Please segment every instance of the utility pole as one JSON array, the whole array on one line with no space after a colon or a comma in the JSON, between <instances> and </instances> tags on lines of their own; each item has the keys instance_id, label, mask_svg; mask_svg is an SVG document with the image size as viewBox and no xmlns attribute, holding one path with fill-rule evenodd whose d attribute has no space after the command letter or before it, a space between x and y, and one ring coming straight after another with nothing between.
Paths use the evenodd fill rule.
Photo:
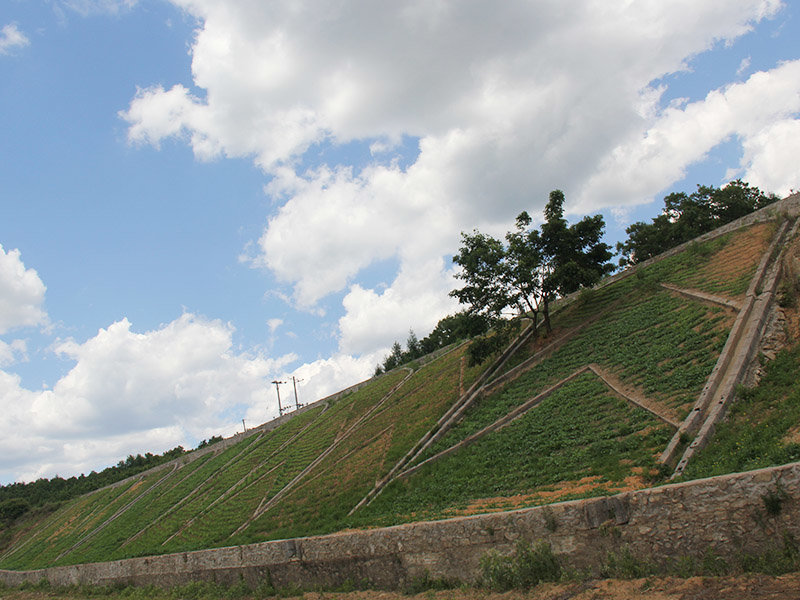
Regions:
<instances>
[{"instance_id":1,"label":"utility pole","mask_svg":"<svg viewBox=\"0 0 800 600\"><path fill-rule=\"evenodd\" d=\"M303 405L298 402L298 399L296 383L299 381L303 381L302 379L298 379L294 376L292 376L292 380L294 388L294 392L295 400L296 410L299 410Z\"/></svg>"},{"instance_id":2,"label":"utility pole","mask_svg":"<svg viewBox=\"0 0 800 600\"><path fill-rule=\"evenodd\" d=\"M247 429L246 430L245 419L242 419L243 428L243 432L246 433Z\"/></svg>"},{"instance_id":3,"label":"utility pole","mask_svg":"<svg viewBox=\"0 0 800 600\"><path fill-rule=\"evenodd\" d=\"M284 384L287 383L283 381L273 380L271 383L275 384L276 388L278 402L279 410L279 416L283 416L283 411L280 398L279 387L280 384Z\"/></svg>"}]
</instances>

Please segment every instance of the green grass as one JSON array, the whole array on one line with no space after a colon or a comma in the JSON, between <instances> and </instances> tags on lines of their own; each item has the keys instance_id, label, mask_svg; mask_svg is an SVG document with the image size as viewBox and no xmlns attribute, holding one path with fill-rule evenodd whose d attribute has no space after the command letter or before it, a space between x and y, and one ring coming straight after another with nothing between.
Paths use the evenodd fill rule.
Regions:
<instances>
[{"instance_id":1,"label":"green grass","mask_svg":"<svg viewBox=\"0 0 800 600\"><path fill-rule=\"evenodd\" d=\"M553 393L522 417L501 430L487 435L471 445L424 467L407 479L393 482L368 506L358 514L357 524L387 524L421 518L434 518L445 515L448 509L462 507L477 499L528 493L561 482L596 476L605 482L620 482L635 469L647 471L655 466L655 455L668 440L674 430L644 410L631 405L613 394L601 380L587 372Z\"/></svg>"},{"instance_id":2,"label":"green grass","mask_svg":"<svg viewBox=\"0 0 800 600\"><path fill-rule=\"evenodd\" d=\"M800 370L800 345L779 352L774 360L766 365L766 374L757 388L739 388L726 422L719 425L712 441L691 460L684 474L684 478L691 479L778 465L800 460L800 438L797 434L800 423L800 379L796 376Z\"/></svg>"},{"instance_id":3,"label":"green grass","mask_svg":"<svg viewBox=\"0 0 800 600\"><path fill-rule=\"evenodd\" d=\"M464 420L441 438L421 459L431 456L490 424L524 402L591 362L595 362L615 373L627 384L637 387L646 395L683 414L697 397L713 367L727 337L734 316L717 307L677 297L664 290L657 290L643 295L633 296L615 311L579 332L551 355L496 392L479 400L465 415Z\"/></svg>"},{"instance_id":4,"label":"green grass","mask_svg":"<svg viewBox=\"0 0 800 600\"><path fill-rule=\"evenodd\" d=\"M628 476L654 471L654 459L672 435L672 429L651 414L620 399L598 378L589 372L568 383L514 423L388 487L369 506L348 517L348 513L436 422L488 365L468 367L464 345L418 368L409 379L407 369L397 369L338 399L299 414L273 431L261 433L192 461L185 455L180 468L159 470L73 500L40 521L0 558L0 568L16 569L113 559L332 532L348 527L371 526L458 514L475 508L476 500L496 498L499 507L508 496L529 495L529 502L544 502L535 492L575 489L568 484L590 477L596 486L574 494L606 494ZM479 400L425 456L455 444L589 363L596 363L679 418L695 401L717 359L733 321L734 312L668 292L659 285L661 281L733 297L745 291L759 257L754 255L741 272L726 271L715 255L750 235L744 230L698 245L609 286L583 292L574 302L553 306L553 335L530 343L513 356L506 369L530 359L536 350L563 334L570 334L561 345L503 388ZM715 441L689 465L688 477L759 467L800 458L800 445L788 439L800 420L800 385L793 382L800 358L797 352L779 355L759 391L745 392ZM286 492L277 503L269 503L282 489ZM291 487L285 487L306 470Z\"/></svg>"},{"instance_id":5,"label":"green grass","mask_svg":"<svg viewBox=\"0 0 800 600\"><path fill-rule=\"evenodd\" d=\"M347 514L371 489L376 481L385 475L433 425L444 412L458 397L462 366L466 348L460 348L441 357L419 369L387 402L346 439L301 482L292 492L255 522L250 529L234 539L239 543L296 536L326 533L348 526L349 521ZM468 368L464 365L464 388L468 387L480 373L483 367Z\"/></svg>"}]
</instances>

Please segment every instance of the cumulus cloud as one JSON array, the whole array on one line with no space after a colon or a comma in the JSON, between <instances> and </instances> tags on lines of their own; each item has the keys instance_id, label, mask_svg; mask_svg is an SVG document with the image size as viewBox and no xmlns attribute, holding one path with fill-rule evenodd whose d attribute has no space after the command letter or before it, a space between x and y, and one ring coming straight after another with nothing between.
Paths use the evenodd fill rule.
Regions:
<instances>
[{"instance_id":1,"label":"cumulus cloud","mask_svg":"<svg viewBox=\"0 0 800 600\"><path fill-rule=\"evenodd\" d=\"M590 209L596 197L605 197L620 193L629 197L644 196L682 178L688 166L702 159L718 144L734 137L739 140L744 150L740 169L728 172L729 177L742 176L752 183L779 194L788 193L790 187L797 184L797 168L793 165L792 148L798 148L793 136L800 125L800 59L783 64L770 71L753 73L746 81L711 91L703 100L664 110L645 134L635 133L611 152L599 166L597 172L587 181L579 199L580 208Z\"/></svg>"},{"instance_id":2,"label":"cumulus cloud","mask_svg":"<svg viewBox=\"0 0 800 600\"><path fill-rule=\"evenodd\" d=\"M739 170L766 189L781 191L792 185L791 153L780 154L779 147L795 148L799 78L792 62L751 76L745 81L709 91L703 100L663 103L667 76L690 70L694 56L733 41L782 9L780 0L651 1L617 4L578 0L567 2L448 3L408 1L373 6L347 0L322 7L285 2L172 0L199 20L192 51L193 89L182 85L142 87L120 116L128 122L130 142L155 145L170 137L185 140L198 158L249 157L271 177L266 190L276 205L248 259L293 288L292 302L308 311L329 294L342 291L344 315L339 319L339 355L313 364L338 382L336 373L367 373L388 341L404 338L410 325L422 332L455 307L446 292L453 287L449 256L458 244L458 232L475 228L500 235L522 209L536 216L553 188L564 189L572 215L611 207L618 214L651 199L722 142L737 138L744 151ZM365 148L366 164L354 164L312 160L316 150L356 142ZM382 261L398 268L372 289L357 280L363 270ZM400 141L415 140L418 151L410 155Z\"/></svg>"},{"instance_id":3,"label":"cumulus cloud","mask_svg":"<svg viewBox=\"0 0 800 600\"><path fill-rule=\"evenodd\" d=\"M0 30L0 54L9 54L13 49L28 46L30 42L26 35L19 30L16 24L12 23L4 26Z\"/></svg>"},{"instance_id":4,"label":"cumulus cloud","mask_svg":"<svg viewBox=\"0 0 800 600\"><path fill-rule=\"evenodd\" d=\"M282 378L290 382L293 374L298 380L298 398L300 403L305 404L318 400L342 390L354 384L365 380L372 376L375 366L379 360L378 354L366 355L355 357L348 354L337 353L328 358L317 360L303 365L291 373L285 374ZM286 390L289 395L281 397L287 399L286 406L292 408L294 399L293 391Z\"/></svg>"},{"instance_id":5,"label":"cumulus cloud","mask_svg":"<svg viewBox=\"0 0 800 600\"><path fill-rule=\"evenodd\" d=\"M25 340L17 339L8 344L0 339L0 366L7 366L13 364L19 360L26 361L28 360L27 353L27 344Z\"/></svg>"},{"instance_id":6,"label":"cumulus cloud","mask_svg":"<svg viewBox=\"0 0 800 600\"><path fill-rule=\"evenodd\" d=\"M342 302L346 313L339 321L340 339L340 351L351 354L364 355L385 351L387 344L395 340L404 342L412 325L423 335L434 328L440 318L457 310L457 303L447 293L457 285L451 271L440 257L429 261L405 264L391 287L379 292L356 285L352 286Z\"/></svg>"},{"instance_id":7,"label":"cumulus cloud","mask_svg":"<svg viewBox=\"0 0 800 600\"><path fill-rule=\"evenodd\" d=\"M28 326L46 325L48 321L47 315L43 308L44 297L46 289L43 283L34 269L26 268L21 259L21 253L16 249L5 251L0 244L0 334L4 334L11 329Z\"/></svg>"},{"instance_id":8,"label":"cumulus cloud","mask_svg":"<svg viewBox=\"0 0 800 600\"><path fill-rule=\"evenodd\" d=\"M781 7L779 0L648 2L620 5L582 1L555 4L510 2L499 4L408 2L371 6L343 1L323 8L276 2L266 6L246 1L173 0L201 20L192 49L192 73L201 96L180 85L142 89L121 116L128 121L131 141L155 144L168 137L184 137L198 157L249 156L274 178L268 192L283 205L268 221L254 261L294 286L294 301L307 308L326 295L349 287L357 273L375 261L398 256L403 266L416 253L430 258L451 251L460 230L509 222L522 209L537 213L552 188L564 188L575 212L648 201L699 154L690 152L680 165L666 157L663 177L645 176L646 186L629 183L630 170L618 168L614 157L649 152L649 134L671 118L659 107L662 90L651 83L666 75L687 69L693 56L748 32L756 21L775 15ZM360 141L370 146L376 162L358 171L345 165L326 165L307 171L298 167L305 152L315 144ZM406 169L385 160L403 136L419 139L419 154ZM300 234L305 244L291 243Z\"/></svg>"},{"instance_id":9,"label":"cumulus cloud","mask_svg":"<svg viewBox=\"0 0 800 600\"><path fill-rule=\"evenodd\" d=\"M165 448L218 433L231 434L246 413L261 423L278 415L269 395L269 380L296 359L295 354L272 358L233 351L233 327L216 320L208 320L188 313L155 330L137 334L126 318L114 323L84 342L61 340L55 344L55 352L76 364L49 390L31 391L24 388L18 375L0 371L0 403L4 416L0 429L0 473L11 471L27 472L25 465L36 464L38 471L53 473L54 465L70 465L70 473L79 470L86 461L140 451L144 448Z\"/></svg>"}]
</instances>

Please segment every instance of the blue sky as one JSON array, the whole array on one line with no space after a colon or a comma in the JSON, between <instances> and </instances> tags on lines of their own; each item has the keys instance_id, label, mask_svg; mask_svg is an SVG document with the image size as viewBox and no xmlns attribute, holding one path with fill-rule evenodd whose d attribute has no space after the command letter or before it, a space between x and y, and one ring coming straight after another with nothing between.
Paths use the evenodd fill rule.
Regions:
<instances>
[{"instance_id":1,"label":"blue sky","mask_svg":"<svg viewBox=\"0 0 800 600\"><path fill-rule=\"evenodd\" d=\"M640 2L626 8L595 2L443 2L341 3L326 8L293 2L252 3L241 0L9 0L0 9L0 401L6 416L0 424L0 482L98 470L132 453L195 445L214 434L228 435L277 415L273 379L298 376L301 401L313 400L368 377L394 340L404 341L411 327L422 338L441 317L457 309L448 297L460 230L506 231L522 209L538 215L551 189L564 189L571 218L602 211L610 244L622 238L629 222L654 217L665 194L740 177L780 196L800 187L800 52L797 3L768 0Z\"/></svg>"}]
</instances>

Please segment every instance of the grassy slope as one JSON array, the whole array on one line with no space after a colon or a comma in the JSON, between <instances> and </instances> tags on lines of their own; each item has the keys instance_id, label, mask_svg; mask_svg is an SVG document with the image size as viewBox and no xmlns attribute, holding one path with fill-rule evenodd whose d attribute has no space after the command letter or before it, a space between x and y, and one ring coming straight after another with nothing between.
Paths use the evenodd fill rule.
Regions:
<instances>
[{"instance_id":1,"label":"grassy slope","mask_svg":"<svg viewBox=\"0 0 800 600\"><path fill-rule=\"evenodd\" d=\"M714 438L690 463L684 475L685 480L759 468L800 460L800 381L797 376L800 371L800 344L778 353L775 359L766 366L766 374L757 388L740 389L728 419L719 426Z\"/></svg>"},{"instance_id":2,"label":"grassy slope","mask_svg":"<svg viewBox=\"0 0 800 600\"><path fill-rule=\"evenodd\" d=\"M624 485L643 486L673 428L615 395L600 379L589 373L576 378L511 425L389 487L372 504L348 517L349 510L374 486L480 374L483 367L466 368L463 346L419 369L391 395L386 394L409 374L400 369L341 399L299 415L282 426L177 468L152 472L72 501L44 520L0 557L0 568L28 568L145 555L335 531L344 527L373 525L532 504L588 494L607 493ZM742 297L767 241L771 225L761 225L701 244L607 287L586 292L577 301L553 314L553 335L533 341L513 358L508 368L529 359L543 347L564 335L563 342L514 380L476 404L432 451L443 449L473 433L586 364L596 362L639 395L680 416L696 398L714 364L735 316L733 311L677 295L659 286L662 281L732 298ZM305 470L309 469L277 503L268 501ZM800 417L790 413L787 428Z\"/></svg>"},{"instance_id":3,"label":"grassy slope","mask_svg":"<svg viewBox=\"0 0 800 600\"><path fill-rule=\"evenodd\" d=\"M593 374L585 373L546 398L542 403L512 424L437 462L428 464L408 479L394 482L359 516L361 524L383 524L472 512L485 503L475 503L476 499L514 496L557 484L565 480L592 478L618 482L635 470L650 470L654 465L654 454L662 449L672 434L672 429L649 413L622 400L614 394Z\"/></svg>"}]
</instances>

